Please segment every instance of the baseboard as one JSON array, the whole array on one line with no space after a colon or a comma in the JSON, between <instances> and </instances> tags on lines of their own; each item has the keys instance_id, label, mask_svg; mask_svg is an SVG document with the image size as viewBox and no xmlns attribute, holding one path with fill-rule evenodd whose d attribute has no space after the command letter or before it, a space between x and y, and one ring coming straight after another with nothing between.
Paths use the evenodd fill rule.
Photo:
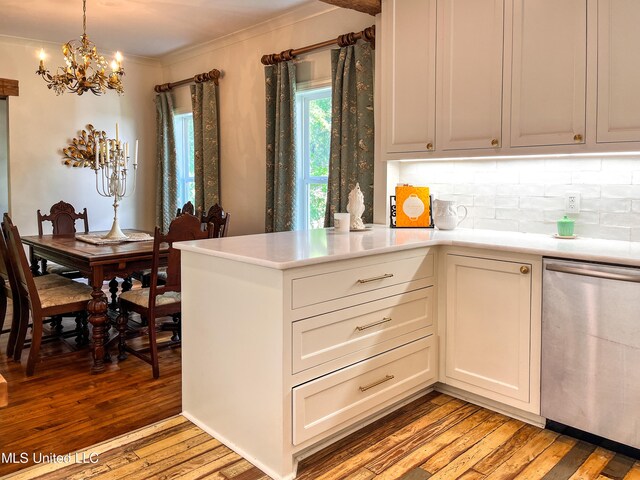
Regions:
<instances>
[{"instance_id":1,"label":"baseboard","mask_svg":"<svg viewBox=\"0 0 640 480\"><path fill-rule=\"evenodd\" d=\"M452 386L441 383L437 383L434 390L491 410L539 427L544 428L546 420L544 417L509 406L460 389Z\"/></svg>"}]
</instances>

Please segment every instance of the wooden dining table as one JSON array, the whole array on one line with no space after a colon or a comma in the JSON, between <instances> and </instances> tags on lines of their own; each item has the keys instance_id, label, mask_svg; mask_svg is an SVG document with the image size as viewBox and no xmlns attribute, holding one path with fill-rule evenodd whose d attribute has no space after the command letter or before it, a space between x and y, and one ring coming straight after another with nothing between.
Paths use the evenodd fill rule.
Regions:
<instances>
[{"instance_id":1,"label":"wooden dining table","mask_svg":"<svg viewBox=\"0 0 640 480\"><path fill-rule=\"evenodd\" d=\"M118 285L115 277L129 279L134 272L151 268L153 252L153 240L116 243L96 245L79 240L73 235L66 236L37 235L22 237L22 243L29 246L32 272L36 275L40 274L40 260L47 260L78 271L89 280L89 284L93 290L87 306L88 320L92 327L92 341L91 346L93 358L91 373L96 374L105 371L105 362L111 361L106 343L109 321L108 312L109 302L102 289L105 280L111 280L110 287L114 304ZM124 289L130 288L130 282L125 282ZM125 233L140 232L136 230L125 230ZM167 262L163 260L161 250L161 265ZM91 232L99 234L107 232Z\"/></svg>"}]
</instances>

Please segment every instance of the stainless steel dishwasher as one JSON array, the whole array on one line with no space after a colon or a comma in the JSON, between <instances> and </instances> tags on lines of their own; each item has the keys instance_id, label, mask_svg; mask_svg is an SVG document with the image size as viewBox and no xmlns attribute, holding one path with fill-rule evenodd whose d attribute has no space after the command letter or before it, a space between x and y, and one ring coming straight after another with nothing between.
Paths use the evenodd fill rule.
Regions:
<instances>
[{"instance_id":1,"label":"stainless steel dishwasher","mask_svg":"<svg viewBox=\"0 0 640 480\"><path fill-rule=\"evenodd\" d=\"M545 259L543 278L542 368L542 416L550 420L636 448L640 448L640 269L560 260Z\"/></svg>"}]
</instances>

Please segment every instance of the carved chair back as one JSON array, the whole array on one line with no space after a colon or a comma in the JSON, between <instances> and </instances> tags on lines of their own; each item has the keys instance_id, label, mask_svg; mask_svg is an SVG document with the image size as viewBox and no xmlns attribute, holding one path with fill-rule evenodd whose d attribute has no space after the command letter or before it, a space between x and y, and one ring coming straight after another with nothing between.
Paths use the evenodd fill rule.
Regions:
<instances>
[{"instance_id":1,"label":"carved chair back","mask_svg":"<svg viewBox=\"0 0 640 480\"><path fill-rule=\"evenodd\" d=\"M10 219L7 214L8 222L2 221L2 227L0 230L0 334L10 332L9 340L7 346L7 356L12 355L13 351L12 347L15 342L15 334L20 317L20 301L18 293L17 279L9 255L8 245L6 241L5 228L9 228ZM12 326L7 330L3 328L8 308L8 299L10 296L12 300Z\"/></svg>"},{"instance_id":2,"label":"carved chair back","mask_svg":"<svg viewBox=\"0 0 640 480\"><path fill-rule=\"evenodd\" d=\"M224 211L220 205L216 203L208 210L207 214L202 216L202 224L213 224L213 238L221 238L226 236L228 228L230 213Z\"/></svg>"},{"instance_id":3,"label":"carved chair back","mask_svg":"<svg viewBox=\"0 0 640 480\"><path fill-rule=\"evenodd\" d=\"M183 214L187 214L194 215L195 213L195 209L193 203L189 201L183 205L182 208L178 208L177 210L176 217L177 217Z\"/></svg>"},{"instance_id":4,"label":"carved chair back","mask_svg":"<svg viewBox=\"0 0 640 480\"><path fill-rule=\"evenodd\" d=\"M85 207L81 213L77 213L72 205L63 201L60 201L52 206L48 214L43 215L40 210L37 211L38 223L38 232L41 237L43 234L43 222L47 221L51 222L53 229L53 235L72 235L76 233L75 221L82 218L84 225L84 234L89 232L87 209Z\"/></svg>"}]
</instances>

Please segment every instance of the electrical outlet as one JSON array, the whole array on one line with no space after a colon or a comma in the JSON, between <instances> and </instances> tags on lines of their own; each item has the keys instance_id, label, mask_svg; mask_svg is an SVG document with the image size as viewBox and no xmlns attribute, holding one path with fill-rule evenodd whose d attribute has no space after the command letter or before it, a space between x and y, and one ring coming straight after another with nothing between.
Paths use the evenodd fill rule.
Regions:
<instances>
[{"instance_id":1,"label":"electrical outlet","mask_svg":"<svg viewBox=\"0 0 640 480\"><path fill-rule=\"evenodd\" d=\"M565 197L565 209L566 213L580 213L580 193L576 192L568 192Z\"/></svg>"}]
</instances>

